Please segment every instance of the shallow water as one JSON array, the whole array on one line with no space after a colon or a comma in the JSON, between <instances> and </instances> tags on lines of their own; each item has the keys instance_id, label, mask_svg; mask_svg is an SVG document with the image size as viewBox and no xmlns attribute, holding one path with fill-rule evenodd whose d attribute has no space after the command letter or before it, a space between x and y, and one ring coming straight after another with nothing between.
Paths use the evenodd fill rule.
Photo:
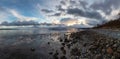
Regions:
<instances>
[{"instance_id":1,"label":"shallow water","mask_svg":"<svg viewBox=\"0 0 120 59\"><path fill-rule=\"evenodd\" d=\"M22 29L18 30L0 30L0 58L3 59L50 59L53 57L49 55L49 51L50 52L54 50L55 52L55 48L57 51L60 47L61 46L59 41L58 39L59 37L63 37L64 35L65 34L71 31L72 33L73 29L72 31L70 30L57 31L45 29Z\"/></svg>"}]
</instances>

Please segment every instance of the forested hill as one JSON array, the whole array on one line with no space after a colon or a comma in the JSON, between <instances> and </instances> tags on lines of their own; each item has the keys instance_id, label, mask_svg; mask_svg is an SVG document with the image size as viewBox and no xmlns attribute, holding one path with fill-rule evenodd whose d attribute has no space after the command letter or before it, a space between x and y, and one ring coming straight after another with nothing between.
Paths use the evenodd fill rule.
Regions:
<instances>
[{"instance_id":1,"label":"forested hill","mask_svg":"<svg viewBox=\"0 0 120 59\"><path fill-rule=\"evenodd\" d=\"M101 25L99 25L93 28L120 28L120 17L118 19L112 20ZM120 14L118 15L120 16Z\"/></svg>"}]
</instances>

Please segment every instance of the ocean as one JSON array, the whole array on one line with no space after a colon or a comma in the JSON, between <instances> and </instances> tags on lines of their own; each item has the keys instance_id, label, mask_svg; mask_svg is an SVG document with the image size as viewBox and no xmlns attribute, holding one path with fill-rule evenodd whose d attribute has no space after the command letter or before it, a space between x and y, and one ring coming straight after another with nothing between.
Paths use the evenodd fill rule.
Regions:
<instances>
[{"instance_id":1,"label":"ocean","mask_svg":"<svg viewBox=\"0 0 120 59\"><path fill-rule=\"evenodd\" d=\"M17 58L22 59L51 59L52 57L53 56L49 55L50 52L57 50L60 48L61 44L59 41L60 38L64 38L64 36L69 34L70 33L78 31L77 29L73 28L57 27L1 27L0 30L0 58L5 59L19 59Z\"/></svg>"}]
</instances>

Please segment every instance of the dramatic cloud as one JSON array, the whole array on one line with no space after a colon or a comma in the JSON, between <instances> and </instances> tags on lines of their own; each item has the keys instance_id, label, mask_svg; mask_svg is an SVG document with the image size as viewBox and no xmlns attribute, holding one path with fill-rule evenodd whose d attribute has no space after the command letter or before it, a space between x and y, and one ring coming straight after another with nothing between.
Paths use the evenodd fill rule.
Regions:
<instances>
[{"instance_id":1,"label":"dramatic cloud","mask_svg":"<svg viewBox=\"0 0 120 59\"><path fill-rule=\"evenodd\" d=\"M120 9L120 0L105 0L102 2L96 2L91 5L91 9L92 8L96 10L101 10L107 14L110 14L113 8L114 9Z\"/></svg>"},{"instance_id":2,"label":"dramatic cloud","mask_svg":"<svg viewBox=\"0 0 120 59\"><path fill-rule=\"evenodd\" d=\"M72 4L76 4L76 1L70 0L71 5Z\"/></svg>"},{"instance_id":3,"label":"dramatic cloud","mask_svg":"<svg viewBox=\"0 0 120 59\"><path fill-rule=\"evenodd\" d=\"M65 1L61 1L59 2L63 5L66 5L66 2Z\"/></svg>"},{"instance_id":4,"label":"dramatic cloud","mask_svg":"<svg viewBox=\"0 0 120 59\"><path fill-rule=\"evenodd\" d=\"M80 1L82 0L78 1L80 2L80 6L82 6L85 10L87 7L88 3L84 1Z\"/></svg>"},{"instance_id":5,"label":"dramatic cloud","mask_svg":"<svg viewBox=\"0 0 120 59\"><path fill-rule=\"evenodd\" d=\"M60 23L61 21L61 24L64 24L68 26L74 25L78 23L79 21L77 19L67 18L63 18L65 19L61 19Z\"/></svg>"},{"instance_id":6,"label":"dramatic cloud","mask_svg":"<svg viewBox=\"0 0 120 59\"><path fill-rule=\"evenodd\" d=\"M50 13L54 11L46 9L45 9L42 9L41 11L46 13Z\"/></svg>"},{"instance_id":7,"label":"dramatic cloud","mask_svg":"<svg viewBox=\"0 0 120 59\"><path fill-rule=\"evenodd\" d=\"M15 20L20 21L36 21L40 20L40 18L32 17L25 16L21 14L17 11L15 9L11 9L3 7L1 7L0 10L0 23L4 22L4 21L8 22L17 21Z\"/></svg>"},{"instance_id":8,"label":"dramatic cloud","mask_svg":"<svg viewBox=\"0 0 120 59\"><path fill-rule=\"evenodd\" d=\"M4 21L9 21L9 17L11 17L11 15L6 9L6 8L0 6L0 23Z\"/></svg>"},{"instance_id":9,"label":"dramatic cloud","mask_svg":"<svg viewBox=\"0 0 120 59\"><path fill-rule=\"evenodd\" d=\"M30 17L24 16L20 14L15 10L14 9L10 9L9 11L13 16L17 18L17 20L23 21L27 21L34 20L35 21L36 20L40 20L38 18L34 17Z\"/></svg>"},{"instance_id":10,"label":"dramatic cloud","mask_svg":"<svg viewBox=\"0 0 120 59\"><path fill-rule=\"evenodd\" d=\"M62 14L60 13L55 13L55 14L51 16L60 16Z\"/></svg>"},{"instance_id":11,"label":"dramatic cloud","mask_svg":"<svg viewBox=\"0 0 120 59\"><path fill-rule=\"evenodd\" d=\"M0 23L4 21L9 21L11 22L16 20L25 21L32 21L30 20L35 21L42 22L55 23L59 23L70 24L70 23L74 24L76 23L77 25L76 26L82 25L83 26L81 23L82 22L86 26L90 25L95 26L97 24L99 24L103 22L103 21L105 22L110 20L113 19L117 18L117 15L120 11L120 0L16 0L12 1L6 0L0 0ZM65 20L65 18L70 18L69 20ZM80 24L77 23L81 22L80 23ZM81 21L82 19L83 21ZM73 20L73 23L72 22ZM80 22L77 22L78 21Z\"/></svg>"},{"instance_id":12,"label":"dramatic cloud","mask_svg":"<svg viewBox=\"0 0 120 59\"><path fill-rule=\"evenodd\" d=\"M80 19L67 18L63 18L60 22L60 23L68 26L72 26L76 28L81 28L92 27L93 25L94 24L90 24L88 23L92 23L87 20L82 18ZM98 21L93 21L96 22Z\"/></svg>"},{"instance_id":13,"label":"dramatic cloud","mask_svg":"<svg viewBox=\"0 0 120 59\"><path fill-rule=\"evenodd\" d=\"M63 9L61 5L56 6L57 10L60 11L65 11L65 9Z\"/></svg>"},{"instance_id":14,"label":"dramatic cloud","mask_svg":"<svg viewBox=\"0 0 120 59\"><path fill-rule=\"evenodd\" d=\"M94 11L83 11L77 8L73 8L75 9L68 9L67 12L69 14L73 14L73 15L85 17L98 19L102 19L102 17L98 12Z\"/></svg>"}]
</instances>

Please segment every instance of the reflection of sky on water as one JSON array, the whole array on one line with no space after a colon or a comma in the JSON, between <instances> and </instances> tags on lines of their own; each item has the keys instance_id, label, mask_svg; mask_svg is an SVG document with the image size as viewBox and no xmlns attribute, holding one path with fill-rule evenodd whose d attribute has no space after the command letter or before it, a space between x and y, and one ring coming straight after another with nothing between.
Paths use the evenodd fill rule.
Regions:
<instances>
[{"instance_id":1,"label":"reflection of sky on water","mask_svg":"<svg viewBox=\"0 0 120 59\"><path fill-rule=\"evenodd\" d=\"M4 49L9 48L7 49L13 50L9 52L10 54L14 52L14 50L19 49L24 50L22 51L27 50L26 52L29 53L27 52L30 48L34 48L36 49L36 53L37 55L41 55L48 56L48 54L51 50L52 52L52 49L59 49L60 47L60 43L58 39L60 37L64 36L65 33L67 33L67 31L71 32L69 31L71 30L67 30L61 31L63 30L59 31L59 30L57 31L45 29L26 29L22 30L23 29L19 30L0 30L0 48L4 50ZM48 45L48 43L49 42L52 44Z\"/></svg>"},{"instance_id":2,"label":"reflection of sky on water","mask_svg":"<svg viewBox=\"0 0 120 59\"><path fill-rule=\"evenodd\" d=\"M0 30L0 35L1 41L3 39L8 43L12 42L10 41L15 41L20 40L17 42L22 42L22 40L25 40L23 42L27 42L25 43L32 41L34 40L32 39L38 40L42 40L51 39L55 39L56 40L59 36L59 34L65 34L63 32L55 31L51 31L47 29L27 29L23 30Z\"/></svg>"}]
</instances>

